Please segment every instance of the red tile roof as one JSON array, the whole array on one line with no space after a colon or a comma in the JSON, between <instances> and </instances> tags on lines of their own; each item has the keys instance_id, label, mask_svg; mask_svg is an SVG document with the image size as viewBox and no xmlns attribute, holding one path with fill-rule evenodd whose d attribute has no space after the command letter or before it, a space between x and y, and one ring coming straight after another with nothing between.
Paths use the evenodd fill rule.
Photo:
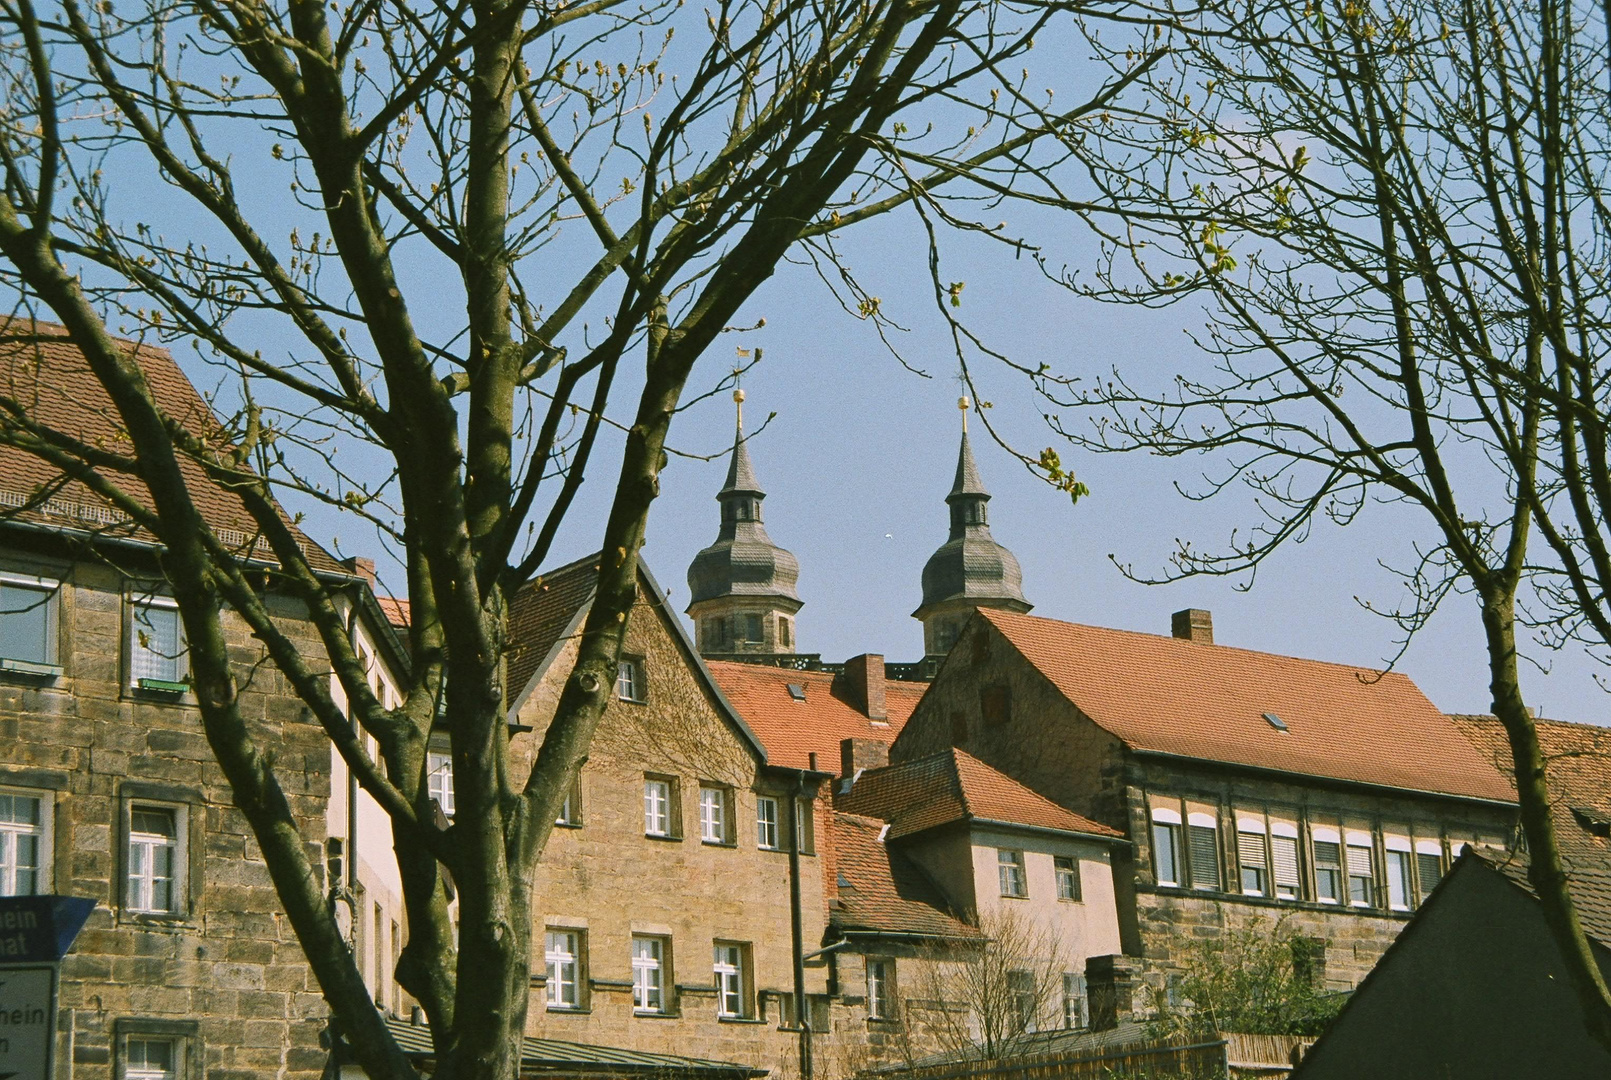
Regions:
<instances>
[{"instance_id":1,"label":"red tile roof","mask_svg":"<svg viewBox=\"0 0 1611 1080\"><path fill-rule=\"evenodd\" d=\"M591 599L597 584L598 562L595 554L536 577L519 590L510 602L506 659L506 684L511 703L520 695L576 616Z\"/></svg>"},{"instance_id":2,"label":"red tile roof","mask_svg":"<svg viewBox=\"0 0 1611 1080\"><path fill-rule=\"evenodd\" d=\"M1064 809L961 750L954 747L948 751L865 772L836 803L841 810L869 815L890 822L890 838L897 838L955 822L975 820L1003 823L1118 839L1119 831Z\"/></svg>"},{"instance_id":3,"label":"red tile roof","mask_svg":"<svg viewBox=\"0 0 1611 1080\"><path fill-rule=\"evenodd\" d=\"M0 395L18 403L31 419L82 442L122 454L132 454L132 447L110 398L63 327L0 319ZM122 341L128 353L138 359L157 403L167 415L194 432L218 432L218 420L166 349ZM245 550L259 532L256 523L237 498L209 479L199 464L180 456L180 468L197 508L225 545ZM44 506L22 515L23 519L56 526L150 539L82 485L68 482ZM36 456L10 446L0 446L0 511L17 508L41 489L60 481L59 471ZM295 530L314 569L336 572L347 571L332 555ZM119 476L118 483L136 499L150 506L149 494L138 480ZM269 559L266 545L258 540L250 554Z\"/></svg>"},{"instance_id":4,"label":"red tile roof","mask_svg":"<svg viewBox=\"0 0 1611 1080\"><path fill-rule=\"evenodd\" d=\"M396 628L403 629L411 625L411 601L377 594L376 599L381 610L388 623Z\"/></svg>"},{"instance_id":5,"label":"red tile roof","mask_svg":"<svg viewBox=\"0 0 1611 1080\"><path fill-rule=\"evenodd\" d=\"M1536 722L1556 824L1564 859L1570 864L1577 863L1611 869L1611 836L1598 835L1584 826L1594 820L1599 831L1611 831L1611 728L1543 719ZM1497 718L1490 715L1451 715L1451 719L1485 759L1492 762L1513 788L1514 767L1508 737Z\"/></svg>"},{"instance_id":6,"label":"red tile roof","mask_svg":"<svg viewBox=\"0 0 1611 1080\"><path fill-rule=\"evenodd\" d=\"M1318 777L1490 800L1515 801L1509 785L1405 675L1133 632L1093 627L992 610L980 611L1078 710L1133 749ZM1266 712L1279 716L1289 730L1279 731L1263 717Z\"/></svg>"},{"instance_id":7,"label":"red tile roof","mask_svg":"<svg viewBox=\"0 0 1611 1080\"><path fill-rule=\"evenodd\" d=\"M795 670L731 661L710 661L707 665L723 693L765 746L769 764L798 769L810 768L810 754L816 752L819 771L838 773L841 741L847 738L870 739L892 744L927 688L925 683L886 681L886 723L872 722L860 709L835 693L832 673ZM795 700L787 688L791 683L804 689L805 700Z\"/></svg>"},{"instance_id":8,"label":"red tile roof","mask_svg":"<svg viewBox=\"0 0 1611 1080\"><path fill-rule=\"evenodd\" d=\"M847 813L834 814L835 853L838 870L837 902L831 916L833 927L842 932L866 932L979 940L981 932L954 916L940 891L917 865L881 840L886 824L874 818Z\"/></svg>"}]
</instances>

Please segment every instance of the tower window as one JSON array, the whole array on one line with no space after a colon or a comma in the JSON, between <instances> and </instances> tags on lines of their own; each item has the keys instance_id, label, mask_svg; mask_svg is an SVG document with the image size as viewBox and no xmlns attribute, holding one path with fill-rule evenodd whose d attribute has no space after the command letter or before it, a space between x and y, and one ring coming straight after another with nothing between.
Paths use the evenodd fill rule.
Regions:
<instances>
[{"instance_id":1,"label":"tower window","mask_svg":"<svg viewBox=\"0 0 1611 1080\"><path fill-rule=\"evenodd\" d=\"M746 643L760 643L764 641L764 637L762 620L760 614L747 614L740 617L742 640Z\"/></svg>"},{"instance_id":2,"label":"tower window","mask_svg":"<svg viewBox=\"0 0 1611 1080\"><path fill-rule=\"evenodd\" d=\"M779 617L778 622L778 636L780 646L785 649L789 649L793 647L792 642L792 634L790 622L787 618Z\"/></svg>"}]
</instances>

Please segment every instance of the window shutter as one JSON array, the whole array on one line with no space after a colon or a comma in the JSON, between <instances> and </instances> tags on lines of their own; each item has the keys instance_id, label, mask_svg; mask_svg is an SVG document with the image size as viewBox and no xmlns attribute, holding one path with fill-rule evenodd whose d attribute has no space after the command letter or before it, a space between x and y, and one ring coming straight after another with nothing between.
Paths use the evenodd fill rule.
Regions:
<instances>
[{"instance_id":1,"label":"window shutter","mask_svg":"<svg viewBox=\"0 0 1611 1080\"><path fill-rule=\"evenodd\" d=\"M1278 888L1287 887L1296 890L1299 885L1299 877L1296 839L1288 836L1273 836L1272 843L1275 882Z\"/></svg>"},{"instance_id":2,"label":"window shutter","mask_svg":"<svg viewBox=\"0 0 1611 1080\"><path fill-rule=\"evenodd\" d=\"M1217 829L1207 826L1191 825L1189 831L1192 883L1198 889L1216 889L1220 887L1217 841Z\"/></svg>"},{"instance_id":3,"label":"window shutter","mask_svg":"<svg viewBox=\"0 0 1611 1080\"><path fill-rule=\"evenodd\" d=\"M1264 838L1262 834L1238 832L1238 851L1241 864L1245 867L1264 868L1266 864Z\"/></svg>"},{"instance_id":4,"label":"window shutter","mask_svg":"<svg viewBox=\"0 0 1611 1080\"><path fill-rule=\"evenodd\" d=\"M1423 901L1438 884L1443 876L1441 856L1437 853L1423 852L1417 852L1417 860L1420 883L1420 894Z\"/></svg>"},{"instance_id":5,"label":"window shutter","mask_svg":"<svg viewBox=\"0 0 1611 1080\"><path fill-rule=\"evenodd\" d=\"M1357 846L1350 844L1347 848L1347 855L1348 871L1350 875L1364 877L1372 876L1371 854L1369 848Z\"/></svg>"}]
</instances>

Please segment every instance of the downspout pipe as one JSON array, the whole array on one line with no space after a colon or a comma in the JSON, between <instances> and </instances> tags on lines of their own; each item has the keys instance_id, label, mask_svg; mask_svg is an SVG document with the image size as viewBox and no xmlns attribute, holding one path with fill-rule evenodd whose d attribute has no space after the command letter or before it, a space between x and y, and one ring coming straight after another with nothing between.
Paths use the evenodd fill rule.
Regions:
<instances>
[{"instance_id":1,"label":"downspout pipe","mask_svg":"<svg viewBox=\"0 0 1611 1080\"><path fill-rule=\"evenodd\" d=\"M795 1014L800 1039L799 1054L801 1080L812 1080L813 1072L810 1014L805 989L800 846L803 831L800 820L800 805L805 792L806 774L797 769L794 793L790 799L789 828L790 903Z\"/></svg>"}]
</instances>

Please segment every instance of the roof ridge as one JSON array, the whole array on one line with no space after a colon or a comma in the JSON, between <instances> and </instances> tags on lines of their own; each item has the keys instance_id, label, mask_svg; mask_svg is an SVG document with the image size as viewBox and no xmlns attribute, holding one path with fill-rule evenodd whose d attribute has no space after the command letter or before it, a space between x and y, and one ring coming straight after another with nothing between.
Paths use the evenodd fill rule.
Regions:
<instances>
[{"instance_id":1,"label":"roof ridge","mask_svg":"<svg viewBox=\"0 0 1611 1080\"><path fill-rule=\"evenodd\" d=\"M1394 677L1408 681L1414 686L1414 680L1400 670L1377 668L1218 643L1208 644L1151 632L1081 623L1001 609L988 609L980 607L979 613L999 626L999 618L1029 620L1109 634L1116 634L1174 644L1195 649L1213 650L1220 654L1231 653L1311 664L1352 672L1378 675L1382 679Z\"/></svg>"}]
</instances>

